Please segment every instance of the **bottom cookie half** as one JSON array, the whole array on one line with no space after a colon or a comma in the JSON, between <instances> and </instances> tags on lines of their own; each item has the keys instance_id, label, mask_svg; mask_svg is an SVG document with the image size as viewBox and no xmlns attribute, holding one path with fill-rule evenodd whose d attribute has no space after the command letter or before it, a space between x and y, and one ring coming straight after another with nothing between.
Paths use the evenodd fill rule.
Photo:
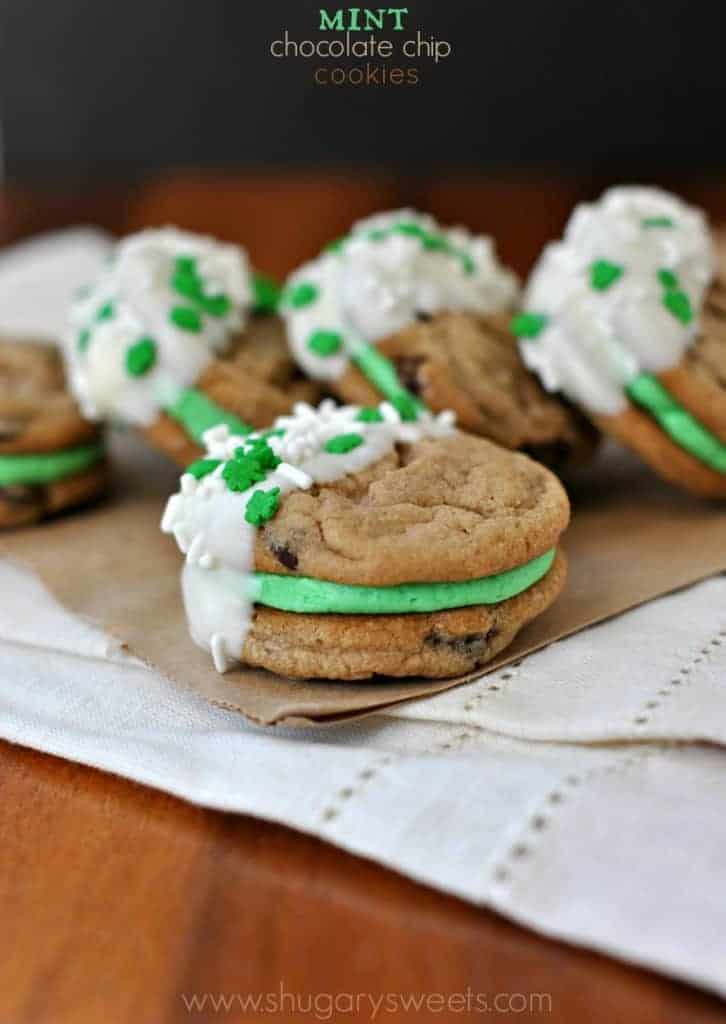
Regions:
<instances>
[{"instance_id":1,"label":"bottom cookie half","mask_svg":"<svg viewBox=\"0 0 726 1024\"><path fill-rule=\"evenodd\" d=\"M80 506L97 498L106 490L108 471L106 463L102 461L85 471L42 484L34 485L22 484L0 485L0 529L27 525L63 511Z\"/></svg>"},{"instance_id":2,"label":"bottom cookie half","mask_svg":"<svg viewBox=\"0 0 726 1024\"><path fill-rule=\"evenodd\" d=\"M297 678L319 678L341 680L358 680L375 676L444 678L472 671L485 664L508 646L521 628L551 605L562 590L566 577L566 558L559 549L553 566L544 578L525 591L510 599L494 605L480 605L431 613L391 615L296 614L256 605L253 621L241 654L241 660L248 666L264 668L281 675Z\"/></svg>"}]
</instances>

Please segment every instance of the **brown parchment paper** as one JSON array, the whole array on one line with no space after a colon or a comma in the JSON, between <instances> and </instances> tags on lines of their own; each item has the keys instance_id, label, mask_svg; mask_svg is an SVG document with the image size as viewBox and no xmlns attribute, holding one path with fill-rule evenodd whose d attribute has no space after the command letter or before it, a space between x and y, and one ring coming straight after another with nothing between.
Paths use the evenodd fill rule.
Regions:
<instances>
[{"instance_id":1,"label":"brown parchment paper","mask_svg":"<svg viewBox=\"0 0 726 1024\"><path fill-rule=\"evenodd\" d=\"M176 471L128 436L115 441L117 477L113 492L101 505L27 529L0 534L0 553L31 567L65 606L106 629L130 650L176 684L186 686L212 702L238 711L257 724L302 726L342 721L462 684L563 637L655 597L726 570L726 508L684 496L655 479L647 469L626 454L611 448L570 488L574 519L564 541L571 566L566 590L555 605L523 631L505 652L483 669L463 677L440 681L417 680L363 683L303 682L281 678L262 671L237 670L218 676L208 654L198 649L189 638L178 588L181 558L172 539L160 534L159 522L166 496L176 489Z\"/></svg>"}]
</instances>

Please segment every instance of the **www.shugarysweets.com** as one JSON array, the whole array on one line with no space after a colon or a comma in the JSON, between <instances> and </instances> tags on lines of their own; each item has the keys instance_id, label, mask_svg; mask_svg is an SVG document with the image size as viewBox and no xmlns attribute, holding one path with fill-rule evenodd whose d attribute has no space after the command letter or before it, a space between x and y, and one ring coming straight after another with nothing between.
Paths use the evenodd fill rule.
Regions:
<instances>
[{"instance_id":1,"label":"www.shugarysweets.com","mask_svg":"<svg viewBox=\"0 0 726 1024\"><path fill-rule=\"evenodd\" d=\"M287 28L270 45L270 55L277 60L302 60L309 63L313 80L317 85L338 87L345 86L411 86L419 84L424 64L437 65L449 58L453 49L451 43L408 26L409 9L404 7L319 9L315 37L300 39L291 37Z\"/></svg>"}]
</instances>

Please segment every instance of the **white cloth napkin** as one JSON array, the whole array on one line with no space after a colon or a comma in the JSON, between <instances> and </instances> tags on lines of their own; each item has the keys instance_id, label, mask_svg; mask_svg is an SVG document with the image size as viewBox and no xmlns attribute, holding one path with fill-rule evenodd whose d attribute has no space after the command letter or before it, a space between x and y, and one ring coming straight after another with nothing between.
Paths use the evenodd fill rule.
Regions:
<instances>
[{"instance_id":1,"label":"white cloth napkin","mask_svg":"<svg viewBox=\"0 0 726 1024\"><path fill-rule=\"evenodd\" d=\"M94 227L80 226L57 232L50 232L0 250L0 334L38 340L56 340L63 330L70 301L75 291L91 281L111 251L112 239L106 232Z\"/></svg>"},{"instance_id":2,"label":"white cloth napkin","mask_svg":"<svg viewBox=\"0 0 726 1024\"><path fill-rule=\"evenodd\" d=\"M433 886L500 911L528 926L695 982L726 995L726 900L724 786L726 723L726 577L715 578L583 632L470 685L343 727L301 732L262 730L173 686L117 650L101 632L62 610L35 579L8 562L0 562L0 737L121 775L210 807L252 814L308 832Z\"/></svg>"}]
</instances>

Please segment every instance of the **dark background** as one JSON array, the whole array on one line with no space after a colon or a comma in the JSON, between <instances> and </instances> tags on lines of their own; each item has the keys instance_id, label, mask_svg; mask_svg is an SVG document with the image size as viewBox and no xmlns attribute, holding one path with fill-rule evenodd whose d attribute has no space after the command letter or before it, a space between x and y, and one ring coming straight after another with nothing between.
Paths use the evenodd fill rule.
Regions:
<instances>
[{"instance_id":1,"label":"dark background","mask_svg":"<svg viewBox=\"0 0 726 1024\"><path fill-rule=\"evenodd\" d=\"M273 60L268 47L287 28L295 38L317 38L319 2L280 0L2 0L1 94L6 174L13 181L117 180L171 166L327 166L394 167L415 172L446 166L496 172L541 169L554 173L660 177L664 173L715 174L726 168L726 16L723 3L619 2L576 0L410 0L404 39L418 30L452 42L453 54L439 66L419 59L420 85L391 87L320 87L311 82L318 60Z\"/></svg>"}]
</instances>

